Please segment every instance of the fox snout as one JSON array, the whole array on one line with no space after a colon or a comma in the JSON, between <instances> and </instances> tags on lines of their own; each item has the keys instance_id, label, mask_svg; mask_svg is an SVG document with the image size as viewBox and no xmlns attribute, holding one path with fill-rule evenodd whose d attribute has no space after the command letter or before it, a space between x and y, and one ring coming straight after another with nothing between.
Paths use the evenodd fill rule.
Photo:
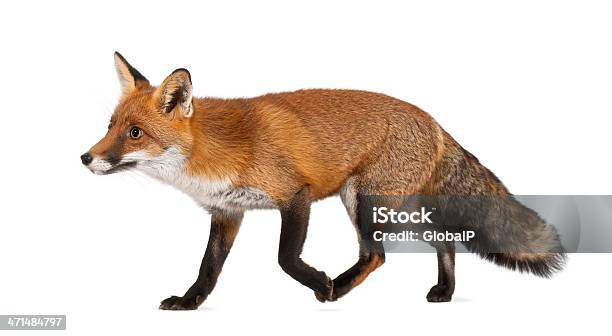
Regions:
<instances>
[{"instance_id":1,"label":"fox snout","mask_svg":"<svg viewBox=\"0 0 612 336\"><path fill-rule=\"evenodd\" d=\"M82 164L95 174L99 175L106 174L114 167L108 160L99 157L95 157L89 151L80 156Z\"/></svg>"},{"instance_id":2,"label":"fox snout","mask_svg":"<svg viewBox=\"0 0 612 336\"><path fill-rule=\"evenodd\" d=\"M135 155L121 157L120 159L94 155L89 152L80 155L82 164L86 167L93 173L97 175L105 175L114 173L129 169L134 167L137 165L139 157Z\"/></svg>"}]
</instances>

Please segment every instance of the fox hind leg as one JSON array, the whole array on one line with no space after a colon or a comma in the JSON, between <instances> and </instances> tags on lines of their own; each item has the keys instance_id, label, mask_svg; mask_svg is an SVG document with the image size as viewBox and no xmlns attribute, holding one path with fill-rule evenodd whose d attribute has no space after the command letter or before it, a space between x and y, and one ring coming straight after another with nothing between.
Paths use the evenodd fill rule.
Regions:
<instances>
[{"instance_id":1,"label":"fox hind leg","mask_svg":"<svg viewBox=\"0 0 612 336\"><path fill-rule=\"evenodd\" d=\"M366 279L368 275L384 263L385 259L385 254L383 244L379 241L372 240L373 233L377 230L372 224L369 219L371 214L366 211L372 207L368 205L369 199L359 194L353 184L352 185L350 179L341 190L341 198L357 231L359 246L359 259L353 266L333 280L333 290L332 297L327 301L334 301L343 296ZM323 303L326 299L317 294L317 299Z\"/></svg>"},{"instance_id":2,"label":"fox hind leg","mask_svg":"<svg viewBox=\"0 0 612 336\"><path fill-rule=\"evenodd\" d=\"M437 251L438 269L438 283L431 288L426 297L428 302L446 302L451 301L455 286L455 276L454 272L455 268L455 247L454 243L443 243L445 244L434 245Z\"/></svg>"}]
</instances>

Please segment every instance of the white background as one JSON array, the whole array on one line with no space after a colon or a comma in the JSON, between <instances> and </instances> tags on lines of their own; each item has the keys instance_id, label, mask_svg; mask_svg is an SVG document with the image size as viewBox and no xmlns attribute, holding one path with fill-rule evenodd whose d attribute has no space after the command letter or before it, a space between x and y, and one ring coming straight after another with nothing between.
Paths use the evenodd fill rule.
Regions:
<instances>
[{"instance_id":1,"label":"white background","mask_svg":"<svg viewBox=\"0 0 612 336\"><path fill-rule=\"evenodd\" d=\"M515 194L609 194L612 190L609 153L612 76L612 12L607 1L506 1L338 2L310 0L301 2L221 1L206 3L105 1L98 3L45 1L4 2L0 7L1 54L0 71L1 113L0 314L68 314L68 334L193 334L284 333L292 335L341 334L505 334L599 330L608 326L610 255L571 255L567 269L550 281L507 271L466 254L457 256L457 288L452 304L427 304L424 296L436 279L435 255L388 255L387 263L350 294L336 303L319 304L312 292L285 275L275 261L280 219L276 211L249 212L214 292L197 312L158 311L159 301L171 295L182 295L195 278L207 239L209 216L176 190L134 173L99 177L80 165L79 156L103 135L119 93L111 52L117 50L155 84L179 66L191 70L195 95L233 97L313 87L365 89L382 92L416 104L432 114L444 128L502 179ZM315 204L304 259L334 277L354 263L357 255L356 237L337 197Z\"/></svg>"}]
</instances>

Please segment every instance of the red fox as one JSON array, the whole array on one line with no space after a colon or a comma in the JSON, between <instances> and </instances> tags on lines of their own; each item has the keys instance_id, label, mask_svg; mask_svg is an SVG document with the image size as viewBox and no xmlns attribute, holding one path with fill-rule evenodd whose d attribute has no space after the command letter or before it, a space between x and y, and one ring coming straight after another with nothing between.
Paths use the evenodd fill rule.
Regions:
<instances>
[{"instance_id":1,"label":"red fox","mask_svg":"<svg viewBox=\"0 0 612 336\"><path fill-rule=\"evenodd\" d=\"M193 98L191 75L186 69L176 69L156 88L119 54L115 52L114 60L121 87L121 96L104 137L80 158L82 162L93 173L103 175L130 169L137 169L186 193L211 214L210 237L197 279L183 296L171 296L161 302L160 309L175 310L195 310L212 291L240 227L244 211L250 209L279 209L282 219L278 259L281 268L297 281L314 291L316 298L322 302L337 300L359 284L385 261L385 251L382 242L371 239L372 227L364 221L368 195L486 195L513 198L497 178L438 125L430 115L413 105L382 94L364 91L313 89L236 99ZM334 279L304 262L300 257L306 236L311 203L333 195L339 195L358 234L359 244L359 259L352 267ZM490 253L472 245L472 251L503 266L546 276L562 268L565 255L555 228L532 215L529 220L517 223L510 228L525 235L524 246L537 248L537 253L514 252ZM437 244L438 281L425 297L431 302L450 302L454 290L455 244ZM501 239L495 225L489 225L481 229L487 239Z\"/></svg>"}]
</instances>

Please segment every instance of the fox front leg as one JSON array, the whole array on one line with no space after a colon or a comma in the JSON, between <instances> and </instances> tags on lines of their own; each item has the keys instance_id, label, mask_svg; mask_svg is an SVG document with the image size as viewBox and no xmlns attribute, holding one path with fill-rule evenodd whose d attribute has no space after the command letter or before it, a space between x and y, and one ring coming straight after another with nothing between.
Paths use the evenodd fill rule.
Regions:
<instances>
[{"instance_id":1,"label":"fox front leg","mask_svg":"<svg viewBox=\"0 0 612 336\"><path fill-rule=\"evenodd\" d=\"M282 269L289 275L303 285L313 290L320 297L331 300L333 289L333 282L325 273L317 270L304 262L300 257L306 237L309 218L311 200L308 188L304 188L293 196L291 200L285 206L281 207L281 217L282 221L279 248L278 261Z\"/></svg>"},{"instance_id":2,"label":"fox front leg","mask_svg":"<svg viewBox=\"0 0 612 336\"><path fill-rule=\"evenodd\" d=\"M168 298L162 301L159 308L163 310L194 310L203 302L212 291L228 254L232 246L239 229L243 216L243 212L228 212L216 210L212 212L211 225L210 233L207 248L200 267L199 274L195 282L182 297L174 296Z\"/></svg>"}]
</instances>

